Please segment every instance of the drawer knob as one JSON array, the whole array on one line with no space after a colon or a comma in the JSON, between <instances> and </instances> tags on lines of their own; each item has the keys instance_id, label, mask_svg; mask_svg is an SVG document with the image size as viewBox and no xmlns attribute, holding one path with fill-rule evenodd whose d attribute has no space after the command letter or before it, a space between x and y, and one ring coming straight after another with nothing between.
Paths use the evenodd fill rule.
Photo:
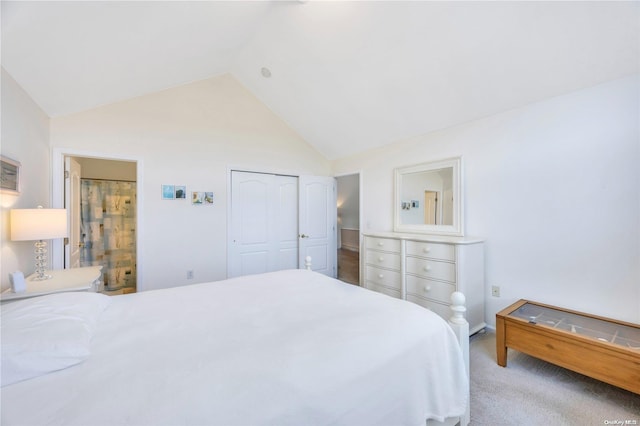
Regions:
<instances>
[{"instance_id":1,"label":"drawer knob","mask_svg":"<svg viewBox=\"0 0 640 426\"><path fill-rule=\"evenodd\" d=\"M381 255L378 259L379 262L383 262L384 261L384 257L382 256Z\"/></svg>"},{"instance_id":2,"label":"drawer knob","mask_svg":"<svg viewBox=\"0 0 640 426\"><path fill-rule=\"evenodd\" d=\"M431 291L431 287L428 285L424 287L424 291L426 292L430 292Z\"/></svg>"},{"instance_id":3,"label":"drawer knob","mask_svg":"<svg viewBox=\"0 0 640 426\"><path fill-rule=\"evenodd\" d=\"M431 250L431 248L429 247L424 247L423 250L424 253L429 253Z\"/></svg>"},{"instance_id":4,"label":"drawer knob","mask_svg":"<svg viewBox=\"0 0 640 426\"><path fill-rule=\"evenodd\" d=\"M383 274L379 274L378 277L378 278L382 279L384 277Z\"/></svg>"},{"instance_id":5,"label":"drawer knob","mask_svg":"<svg viewBox=\"0 0 640 426\"><path fill-rule=\"evenodd\" d=\"M427 265L428 266L424 266L423 270L427 272L431 270L431 266Z\"/></svg>"},{"instance_id":6,"label":"drawer knob","mask_svg":"<svg viewBox=\"0 0 640 426\"><path fill-rule=\"evenodd\" d=\"M378 241L378 246L383 246L384 244L384 242L380 241L379 243Z\"/></svg>"}]
</instances>

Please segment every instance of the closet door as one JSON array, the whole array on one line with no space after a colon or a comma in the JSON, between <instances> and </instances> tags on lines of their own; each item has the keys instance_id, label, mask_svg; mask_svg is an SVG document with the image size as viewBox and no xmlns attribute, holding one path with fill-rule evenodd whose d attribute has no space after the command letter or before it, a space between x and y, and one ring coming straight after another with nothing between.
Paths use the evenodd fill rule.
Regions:
<instances>
[{"instance_id":1,"label":"closet door","mask_svg":"<svg viewBox=\"0 0 640 426\"><path fill-rule=\"evenodd\" d=\"M231 171L231 205L229 221L230 232L228 270L229 277L268 272L283 269L294 269L298 267L298 224L297 220L298 204L298 184L297 177L258 173Z\"/></svg>"}]
</instances>

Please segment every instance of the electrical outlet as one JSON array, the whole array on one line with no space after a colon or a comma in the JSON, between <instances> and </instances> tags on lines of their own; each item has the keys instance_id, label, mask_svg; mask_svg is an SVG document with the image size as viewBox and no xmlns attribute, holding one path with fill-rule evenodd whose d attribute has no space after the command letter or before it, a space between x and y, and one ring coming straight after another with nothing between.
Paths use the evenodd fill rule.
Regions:
<instances>
[{"instance_id":1,"label":"electrical outlet","mask_svg":"<svg viewBox=\"0 0 640 426\"><path fill-rule=\"evenodd\" d=\"M498 286L492 286L492 296L495 297L500 297L500 287Z\"/></svg>"},{"instance_id":2,"label":"electrical outlet","mask_svg":"<svg viewBox=\"0 0 640 426\"><path fill-rule=\"evenodd\" d=\"M190 280L194 278L194 271L192 270L188 270L187 273L187 279Z\"/></svg>"}]
</instances>

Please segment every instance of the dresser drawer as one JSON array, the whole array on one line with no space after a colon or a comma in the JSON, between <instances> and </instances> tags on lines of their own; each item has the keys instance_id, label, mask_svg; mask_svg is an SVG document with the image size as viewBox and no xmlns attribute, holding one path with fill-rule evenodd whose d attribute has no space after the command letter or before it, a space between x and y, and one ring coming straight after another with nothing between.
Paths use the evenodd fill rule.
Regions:
<instances>
[{"instance_id":1,"label":"dresser drawer","mask_svg":"<svg viewBox=\"0 0 640 426\"><path fill-rule=\"evenodd\" d=\"M407 295L406 300L424 307L432 311L437 314L445 320L449 320L452 316L452 312L449 305L442 304L430 301L426 299L412 295Z\"/></svg>"},{"instance_id":2,"label":"dresser drawer","mask_svg":"<svg viewBox=\"0 0 640 426\"><path fill-rule=\"evenodd\" d=\"M407 241L406 246L407 255L419 256L448 261L455 261L455 246L451 244L425 242Z\"/></svg>"},{"instance_id":3,"label":"dresser drawer","mask_svg":"<svg viewBox=\"0 0 640 426\"><path fill-rule=\"evenodd\" d=\"M412 257L406 257L406 265L407 273L411 274L415 274L425 278L437 279L452 282L456 282L455 269L455 264L447 262L438 261Z\"/></svg>"},{"instance_id":4,"label":"dresser drawer","mask_svg":"<svg viewBox=\"0 0 640 426\"><path fill-rule=\"evenodd\" d=\"M366 286L365 286L367 289L375 291L396 298L401 299L401 294L400 290L391 289L389 288L375 283L367 282Z\"/></svg>"},{"instance_id":5,"label":"dresser drawer","mask_svg":"<svg viewBox=\"0 0 640 426\"><path fill-rule=\"evenodd\" d=\"M455 290L455 285L443 282L429 280L411 275L406 275L406 288L407 294L415 295L441 302L445 304L449 304L451 299L451 295Z\"/></svg>"},{"instance_id":6,"label":"dresser drawer","mask_svg":"<svg viewBox=\"0 0 640 426\"><path fill-rule=\"evenodd\" d=\"M399 271L401 266L401 259L399 254L382 252L373 250L367 249L365 253L365 260L367 264L378 266L378 267L394 269Z\"/></svg>"},{"instance_id":7,"label":"dresser drawer","mask_svg":"<svg viewBox=\"0 0 640 426\"><path fill-rule=\"evenodd\" d=\"M401 241L396 239L383 238L373 237L365 237L365 248L368 249L381 250L399 253L400 251Z\"/></svg>"},{"instance_id":8,"label":"dresser drawer","mask_svg":"<svg viewBox=\"0 0 640 426\"><path fill-rule=\"evenodd\" d=\"M400 272L396 271L386 270L367 265L365 272L365 278L367 285L371 282L395 289L400 290L401 288L401 276Z\"/></svg>"}]
</instances>

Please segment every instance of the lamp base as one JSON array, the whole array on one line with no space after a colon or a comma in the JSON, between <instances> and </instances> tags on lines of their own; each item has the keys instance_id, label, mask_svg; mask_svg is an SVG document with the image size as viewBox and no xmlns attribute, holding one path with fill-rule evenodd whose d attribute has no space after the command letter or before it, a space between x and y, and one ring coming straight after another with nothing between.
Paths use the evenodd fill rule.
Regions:
<instances>
[{"instance_id":1,"label":"lamp base","mask_svg":"<svg viewBox=\"0 0 640 426\"><path fill-rule=\"evenodd\" d=\"M29 281L45 281L53 278L52 275L43 274L41 275L37 274L30 277L29 276Z\"/></svg>"},{"instance_id":2,"label":"lamp base","mask_svg":"<svg viewBox=\"0 0 640 426\"><path fill-rule=\"evenodd\" d=\"M46 274L47 260L47 241L40 240L35 243L35 273L31 279L31 281L44 281L52 278L52 276Z\"/></svg>"}]
</instances>

